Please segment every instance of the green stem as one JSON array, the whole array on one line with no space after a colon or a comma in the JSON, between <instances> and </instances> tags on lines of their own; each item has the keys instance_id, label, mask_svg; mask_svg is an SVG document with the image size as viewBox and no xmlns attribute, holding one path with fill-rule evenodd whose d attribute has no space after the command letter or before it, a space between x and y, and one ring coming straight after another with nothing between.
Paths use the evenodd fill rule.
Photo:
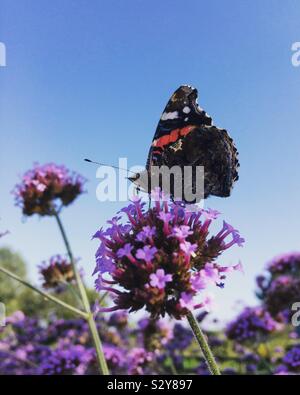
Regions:
<instances>
[{"instance_id":1,"label":"green stem","mask_svg":"<svg viewBox=\"0 0 300 395\"><path fill-rule=\"evenodd\" d=\"M90 312L90 306L88 298L86 293L85 288L80 275L77 269L70 245L64 229L63 225L57 212L54 212L54 214L64 242L66 247L69 258L72 265L76 281L82 301L86 312Z\"/></svg>"},{"instance_id":2,"label":"green stem","mask_svg":"<svg viewBox=\"0 0 300 395\"><path fill-rule=\"evenodd\" d=\"M77 291L71 283L64 280L59 281L64 285L65 285L66 289L68 289L72 295L82 308L82 301Z\"/></svg>"},{"instance_id":3,"label":"green stem","mask_svg":"<svg viewBox=\"0 0 300 395\"><path fill-rule=\"evenodd\" d=\"M102 345L93 315L91 311L90 305L86 291L86 290L79 272L78 271L67 236L60 218L58 212L54 212L54 214L64 242L66 247L67 252L74 271L76 281L85 311L87 315L87 320L96 351L99 368L100 373L104 375L108 375L109 373L104 354Z\"/></svg>"},{"instance_id":4,"label":"green stem","mask_svg":"<svg viewBox=\"0 0 300 395\"><path fill-rule=\"evenodd\" d=\"M2 267L0 267L0 272L2 272L10 277L31 289L37 293L38 293L47 299L69 310L85 319L89 318L88 317L86 313L66 303L50 294L47 293L37 288L33 285L6 269Z\"/></svg>"},{"instance_id":5,"label":"green stem","mask_svg":"<svg viewBox=\"0 0 300 395\"><path fill-rule=\"evenodd\" d=\"M197 321L191 312L190 311L187 315L187 317L188 321L196 339L200 347L205 359L211 374L216 375L221 375L220 371L216 362L214 356L202 331Z\"/></svg>"},{"instance_id":6,"label":"green stem","mask_svg":"<svg viewBox=\"0 0 300 395\"><path fill-rule=\"evenodd\" d=\"M92 337L94 342L97 358L99 365L100 372L104 375L109 375L109 372L105 358L102 345L96 325L92 312L90 312L87 320Z\"/></svg>"},{"instance_id":7,"label":"green stem","mask_svg":"<svg viewBox=\"0 0 300 395\"><path fill-rule=\"evenodd\" d=\"M178 375L178 373L173 360L172 355L169 355L170 361L170 365L171 373L174 375Z\"/></svg>"}]
</instances>

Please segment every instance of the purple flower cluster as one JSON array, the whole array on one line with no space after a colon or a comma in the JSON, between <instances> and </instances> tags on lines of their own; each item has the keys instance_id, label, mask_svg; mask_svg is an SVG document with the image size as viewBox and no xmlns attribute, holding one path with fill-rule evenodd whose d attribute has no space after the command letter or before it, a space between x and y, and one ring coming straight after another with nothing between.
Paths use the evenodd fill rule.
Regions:
<instances>
[{"instance_id":1,"label":"purple flower cluster","mask_svg":"<svg viewBox=\"0 0 300 395\"><path fill-rule=\"evenodd\" d=\"M266 274L257 277L258 295L265 307L275 319L285 322L289 322L292 313L291 308L294 302L298 302L300 299L300 253L293 252L295 253L283 254L274 258L266 267Z\"/></svg>"},{"instance_id":2,"label":"purple flower cluster","mask_svg":"<svg viewBox=\"0 0 300 395\"><path fill-rule=\"evenodd\" d=\"M261 363L261 357L257 354L253 352L248 352L250 351L243 350L243 351L240 357L240 361L245 365L245 368L246 374L256 374L259 368L259 364Z\"/></svg>"},{"instance_id":3,"label":"purple flower cluster","mask_svg":"<svg viewBox=\"0 0 300 395\"><path fill-rule=\"evenodd\" d=\"M37 374L48 375L81 375L85 374L88 370L89 365L93 359L93 349L87 349L80 345L69 345L60 347L51 351L47 356L43 358L40 365L37 370Z\"/></svg>"},{"instance_id":4,"label":"purple flower cluster","mask_svg":"<svg viewBox=\"0 0 300 395\"><path fill-rule=\"evenodd\" d=\"M284 357L283 359L283 363L292 371L299 372L300 374L300 345L296 345L290 349Z\"/></svg>"},{"instance_id":5,"label":"purple flower cluster","mask_svg":"<svg viewBox=\"0 0 300 395\"><path fill-rule=\"evenodd\" d=\"M11 317L7 317L7 325L10 330L7 335L3 334L4 328L0 328L0 374L12 374L16 375L23 374L36 374L37 368L50 351L48 347L44 343L47 337L46 334L39 325L37 319L26 318L22 312L16 312Z\"/></svg>"},{"instance_id":6,"label":"purple flower cluster","mask_svg":"<svg viewBox=\"0 0 300 395\"><path fill-rule=\"evenodd\" d=\"M57 319L53 317L48 323L24 316L23 312L16 312L13 316L7 317L7 325L0 334L0 374L31 374L61 375L98 374L94 349L86 321L82 319ZM106 318L98 318L97 326L103 340L104 352L111 374L169 374L173 372L171 365L181 373L195 373L208 374L200 354L189 347L196 347L191 330L179 323L172 325L170 321L157 321L147 318L143 318L136 323L125 325L128 320L128 315L124 311L114 313ZM183 361L189 354L192 362L191 367L187 369Z\"/></svg>"},{"instance_id":7,"label":"purple flower cluster","mask_svg":"<svg viewBox=\"0 0 300 395\"><path fill-rule=\"evenodd\" d=\"M154 320L148 319L150 318L146 318L139 321L138 330L137 336L142 335L142 341L141 343L147 351L156 352L163 351L165 347L170 341L173 337L173 331L171 326L167 323L163 321Z\"/></svg>"},{"instance_id":8,"label":"purple flower cluster","mask_svg":"<svg viewBox=\"0 0 300 395\"><path fill-rule=\"evenodd\" d=\"M42 262L39 266L39 270L42 278L43 284L44 289L54 289L57 291L63 290L65 283L71 283L75 281L75 277L72 264L69 261L69 260L59 255L57 255L52 257L47 261Z\"/></svg>"},{"instance_id":9,"label":"purple flower cluster","mask_svg":"<svg viewBox=\"0 0 300 395\"><path fill-rule=\"evenodd\" d=\"M173 332L173 336L170 342L168 342L167 347L170 352L173 353L177 351L181 351L187 348L191 344L193 339L193 335L189 328L184 327L184 326L177 322L174 326Z\"/></svg>"},{"instance_id":10,"label":"purple flower cluster","mask_svg":"<svg viewBox=\"0 0 300 395\"><path fill-rule=\"evenodd\" d=\"M154 357L153 353L146 350L142 347L136 347L132 349L131 349L128 354L128 374L132 375L151 374L151 361L152 363Z\"/></svg>"},{"instance_id":11,"label":"purple flower cluster","mask_svg":"<svg viewBox=\"0 0 300 395\"><path fill-rule=\"evenodd\" d=\"M127 360L127 356L124 350L119 347L118 346L105 344L104 347L104 352L105 358L111 372L115 374L120 374L124 373L125 370L126 372Z\"/></svg>"},{"instance_id":12,"label":"purple flower cluster","mask_svg":"<svg viewBox=\"0 0 300 395\"><path fill-rule=\"evenodd\" d=\"M285 355L282 359L282 364L276 369L276 373L279 374L300 374L300 344L293 346Z\"/></svg>"},{"instance_id":13,"label":"purple flower cluster","mask_svg":"<svg viewBox=\"0 0 300 395\"><path fill-rule=\"evenodd\" d=\"M241 270L240 264L230 267L222 267L215 261L221 253L235 244L241 246L244 241L233 227L225 222L221 230L215 236L209 236L209 228L211 224L217 217L219 213L213 210L201 210L197 212L189 212L179 205L168 201L162 195L161 200L157 199L158 190L156 193L155 206L146 211L140 199L136 199L127 207L120 211L127 215L128 220L126 224L120 224L121 216L114 217L106 230L100 229L93 237L100 240L100 245L96 253L96 267L93 274L98 274L96 282L96 289L110 292L114 297L115 306L101 311L112 311L120 309L135 311L145 308L154 319L167 314L178 319L187 314L189 310L200 308L209 308L211 299L207 294L207 287L212 284L222 287L227 273L236 270ZM201 291L202 301L196 301L195 297Z\"/></svg>"},{"instance_id":14,"label":"purple flower cluster","mask_svg":"<svg viewBox=\"0 0 300 395\"><path fill-rule=\"evenodd\" d=\"M109 325L114 326L117 328L122 329L124 329L128 324L128 314L124 311L119 311L112 314L109 319Z\"/></svg>"},{"instance_id":15,"label":"purple flower cluster","mask_svg":"<svg viewBox=\"0 0 300 395\"><path fill-rule=\"evenodd\" d=\"M96 372L94 350L87 326L86 320L78 319L66 320L53 318L46 326L44 322L32 318L26 317L22 312L17 312L7 318L7 326L3 328L0 340L0 374L27 374L31 375L42 374L84 374Z\"/></svg>"},{"instance_id":16,"label":"purple flower cluster","mask_svg":"<svg viewBox=\"0 0 300 395\"><path fill-rule=\"evenodd\" d=\"M298 252L290 252L292 253L287 253L279 255L272 259L272 261L267 264L267 269L272 275L295 274L300 274L300 253Z\"/></svg>"},{"instance_id":17,"label":"purple flower cluster","mask_svg":"<svg viewBox=\"0 0 300 395\"><path fill-rule=\"evenodd\" d=\"M58 319L54 317L47 323L31 318L25 317L22 312L17 312L7 318L7 326L0 329L0 374L57 375L67 375L98 374L94 349L86 321L82 319ZM173 331L172 327L164 322L155 322L148 319L142 319L134 326L124 325L128 318L124 312L116 312L106 319L97 319L97 326L103 340L104 352L111 374L152 374L156 372L170 373L169 368L160 363L169 349L169 344L174 334L179 335L177 330ZM191 334L190 330L184 330L189 339L186 345L190 345Z\"/></svg>"},{"instance_id":18,"label":"purple flower cluster","mask_svg":"<svg viewBox=\"0 0 300 395\"><path fill-rule=\"evenodd\" d=\"M143 318L136 323L128 324L128 316L124 311L120 311L103 318L97 318L97 327L103 341L104 352L111 374L198 374L205 375L210 374L199 352L190 329L177 321L173 326L169 320L159 321ZM86 321L82 319L57 319L53 317L48 322L26 317L20 311L7 318L7 326L0 329L0 374L23 374L69 375L98 374L94 349ZM218 360L223 366L223 374L259 374L266 371L268 363L272 362L267 373L272 370L278 374L298 374L300 363L299 357L300 353L299 345L292 346L282 358L283 347L274 361L261 357L258 351L250 351L253 343L249 342L241 344L245 339L240 333L250 333L249 340L259 340L260 344L266 340L265 335L273 333L272 321L267 324L259 314L255 314L251 331L237 331L238 335L234 342L228 343L224 337L217 333L207 332L210 344ZM252 330L256 330L260 334L259 338L251 336ZM274 349L270 355L276 357ZM246 326L249 327L249 319Z\"/></svg>"},{"instance_id":19,"label":"purple flower cluster","mask_svg":"<svg viewBox=\"0 0 300 395\"><path fill-rule=\"evenodd\" d=\"M280 329L280 325L272 319L271 315L261 307L255 307L253 308L247 307L237 318L228 325L226 329L226 333L229 339L234 340L238 342L253 341L258 341L262 340L265 336L275 331Z\"/></svg>"},{"instance_id":20,"label":"purple flower cluster","mask_svg":"<svg viewBox=\"0 0 300 395\"><path fill-rule=\"evenodd\" d=\"M15 197L15 201L17 206L21 207L24 215L30 216L34 214L38 214L42 216L53 214L53 209L57 210L72 203L83 191L85 180L83 177L74 172L70 172L65 166L61 166L52 163L43 165L36 164L33 168L25 173L22 178L20 183L15 186L13 193Z\"/></svg>"},{"instance_id":21,"label":"purple flower cluster","mask_svg":"<svg viewBox=\"0 0 300 395\"><path fill-rule=\"evenodd\" d=\"M285 322L289 322L290 318L293 313L291 308L294 302L300 302L300 278L295 278L290 275L283 275L276 278L271 282L269 287L267 291L264 296L264 304L273 317L280 321Z\"/></svg>"},{"instance_id":22,"label":"purple flower cluster","mask_svg":"<svg viewBox=\"0 0 300 395\"><path fill-rule=\"evenodd\" d=\"M85 320L80 318L78 319L67 319L69 320L61 319L53 319L49 324L46 331L47 337L47 344L51 344L55 343L59 339L67 339L71 344L88 345L90 344L90 341L88 325Z\"/></svg>"}]
</instances>

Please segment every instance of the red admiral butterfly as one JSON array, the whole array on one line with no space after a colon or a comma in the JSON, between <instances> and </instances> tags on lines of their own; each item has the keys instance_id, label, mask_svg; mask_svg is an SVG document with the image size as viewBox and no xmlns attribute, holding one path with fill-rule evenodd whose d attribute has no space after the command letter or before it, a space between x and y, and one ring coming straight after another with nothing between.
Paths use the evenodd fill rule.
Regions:
<instances>
[{"instance_id":1,"label":"red admiral butterfly","mask_svg":"<svg viewBox=\"0 0 300 395\"><path fill-rule=\"evenodd\" d=\"M145 171L128 178L139 187L151 185L151 189L154 189L149 180L153 168L164 166L168 168L179 166L182 170L182 186L185 181L194 193L196 188L196 177L193 170L188 180L184 180L184 167L191 166L194 171L197 166L204 166L204 193L202 197L206 198L211 195L222 197L229 197L235 180L238 180L238 171L239 163L237 157L239 155L232 139L225 130L212 125L212 118L197 104L198 93L196 89L190 86L184 85L176 90L168 102L158 124L149 152ZM176 198L172 192L171 184L171 195ZM184 196L181 200L187 201Z\"/></svg>"}]
</instances>

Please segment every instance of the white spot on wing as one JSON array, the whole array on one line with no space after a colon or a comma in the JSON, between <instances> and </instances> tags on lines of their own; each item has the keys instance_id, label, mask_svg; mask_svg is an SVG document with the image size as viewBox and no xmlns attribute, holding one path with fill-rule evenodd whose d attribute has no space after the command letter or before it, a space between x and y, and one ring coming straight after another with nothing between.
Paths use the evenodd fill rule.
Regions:
<instances>
[{"instance_id":1,"label":"white spot on wing","mask_svg":"<svg viewBox=\"0 0 300 395\"><path fill-rule=\"evenodd\" d=\"M187 114L192 110L187 106L185 106L182 111L186 114Z\"/></svg>"},{"instance_id":2,"label":"white spot on wing","mask_svg":"<svg viewBox=\"0 0 300 395\"><path fill-rule=\"evenodd\" d=\"M173 111L175 112L164 112L161 117L162 122L163 121L166 120L170 120L178 118L178 111Z\"/></svg>"}]
</instances>

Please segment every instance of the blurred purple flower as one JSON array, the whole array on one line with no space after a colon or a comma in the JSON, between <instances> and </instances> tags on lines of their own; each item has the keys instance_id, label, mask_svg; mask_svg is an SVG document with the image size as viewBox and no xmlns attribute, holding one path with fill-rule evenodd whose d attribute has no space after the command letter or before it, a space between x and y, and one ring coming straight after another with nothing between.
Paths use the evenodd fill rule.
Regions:
<instances>
[{"instance_id":1,"label":"blurred purple flower","mask_svg":"<svg viewBox=\"0 0 300 395\"><path fill-rule=\"evenodd\" d=\"M242 342L251 340L252 341L262 341L266 335L281 329L281 325L272 318L270 314L261 307L252 307L254 308L247 307L240 313L238 317L231 322L227 327L226 332L228 338L242 343Z\"/></svg>"},{"instance_id":2,"label":"blurred purple flower","mask_svg":"<svg viewBox=\"0 0 300 395\"><path fill-rule=\"evenodd\" d=\"M15 198L16 205L22 208L23 214L29 216L36 214L43 216L53 214L53 210L59 210L62 206L66 206L73 202L83 191L84 185L86 181L83 177L74 172L70 172L65 166L60 166L51 163L43 165L35 164L34 167L23 175L20 183L16 185L13 191Z\"/></svg>"},{"instance_id":3,"label":"blurred purple flower","mask_svg":"<svg viewBox=\"0 0 300 395\"><path fill-rule=\"evenodd\" d=\"M258 276L256 280L258 288L257 296L262 300L264 306L275 319L285 323L289 322L293 313L291 307L294 302L298 302L300 299L300 253L294 252L280 255L267 264L265 274Z\"/></svg>"},{"instance_id":4,"label":"blurred purple flower","mask_svg":"<svg viewBox=\"0 0 300 395\"><path fill-rule=\"evenodd\" d=\"M298 344L291 348L282 359L283 362L287 367L290 371L296 372L300 373L300 345Z\"/></svg>"},{"instance_id":5,"label":"blurred purple flower","mask_svg":"<svg viewBox=\"0 0 300 395\"><path fill-rule=\"evenodd\" d=\"M75 281L75 277L72 264L69 261L69 260L59 255L57 255L52 257L47 261L42 262L38 267L43 281L43 287L46 289L54 289L57 291L62 291L65 287L65 283L71 283Z\"/></svg>"},{"instance_id":6,"label":"blurred purple flower","mask_svg":"<svg viewBox=\"0 0 300 395\"><path fill-rule=\"evenodd\" d=\"M38 374L49 375L69 375L67 374L81 375L85 374L88 368L89 363L93 360L93 349L87 349L80 345L69 345L66 349L63 344L62 348L59 347L52 351L50 355L43 359L38 369Z\"/></svg>"}]
</instances>

